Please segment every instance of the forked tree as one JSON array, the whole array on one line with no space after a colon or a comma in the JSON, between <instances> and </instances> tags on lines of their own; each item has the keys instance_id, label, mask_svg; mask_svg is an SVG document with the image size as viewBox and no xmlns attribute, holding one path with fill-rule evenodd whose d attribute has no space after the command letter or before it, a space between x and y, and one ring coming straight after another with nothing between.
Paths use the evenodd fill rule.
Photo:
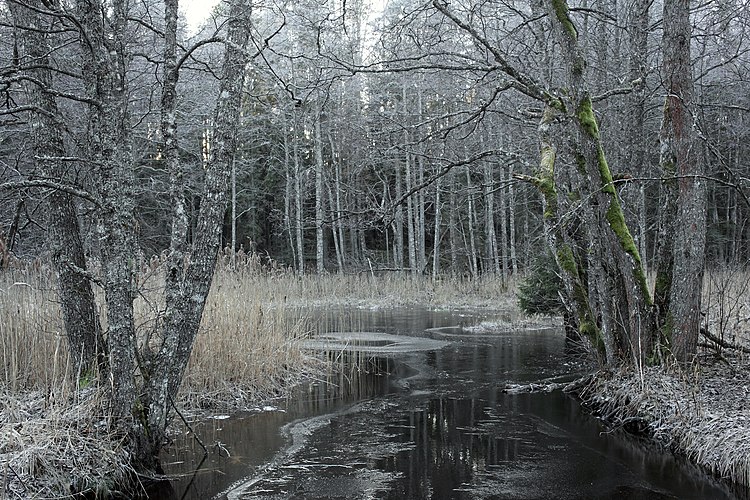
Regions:
<instances>
[{"instance_id":1,"label":"forked tree","mask_svg":"<svg viewBox=\"0 0 750 500\"><path fill-rule=\"evenodd\" d=\"M228 178L235 148L235 136L239 121L251 23L249 1L231 0L227 14L224 57L213 122L212 151L204 166L203 195L192 238L188 241L188 219L185 204L185 168L179 154L176 101L179 70L192 52L177 45L177 0L164 0L165 30L149 27L164 38L161 97L161 150L171 183L171 232L166 274L164 304L156 329L145 338L134 321L134 301L137 295L137 256L135 207L132 101L129 70L132 62L133 6L125 0L78 0L72 5L44 2L9 1L21 43L19 65L14 70L25 89L29 105L22 111L30 111L34 152L44 177L25 184L49 189L50 227L54 249L53 253L69 345L79 379L95 377L110 391L111 429L125 440L137 471L158 469L158 456L181 381L197 334L216 264L227 201ZM79 71L67 71L82 80L78 95L59 88L59 80L52 77L58 66L52 59L57 49L52 39L62 33L76 33ZM87 268L78 227L74 196L94 204L101 277L92 269ZM86 104L84 144L80 158L65 154L66 122L56 102L62 97ZM80 162L90 174L91 186L78 186L66 172L66 164ZM103 287L107 330L102 331L91 287L93 280ZM74 46L70 38L62 46Z\"/></svg>"},{"instance_id":2,"label":"forked tree","mask_svg":"<svg viewBox=\"0 0 750 500\"><path fill-rule=\"evenodd\" d=\"M539 126L540 162L533 176L516 175L537 187L543 198L545 236L561 271L564 288L563 298L569 325L587 339L603 363L630 363L640 366L670 353L679 360L690 360L695 351L699 331L701 282L705 236L704 200L698 161L691 154L691 131L692 126L689 52L690 28L688 0L666 0L664 4L664 72L667 77L666 114L661 136L665 193L664 228L681 231L663 247L654 297L647 281L642 258L625 219L602 139L586 74L587 58L579 43L579 33L565 0L544 0L544 11L551 23L563 73L555 88L548 88L510 63L508 56L465 17L458 14L445 2L434 0L433 5L473 39L485 51L490 54L497 68L512 80L514 88L543 104L544 110Z\"/></svg>"}]
</instances>

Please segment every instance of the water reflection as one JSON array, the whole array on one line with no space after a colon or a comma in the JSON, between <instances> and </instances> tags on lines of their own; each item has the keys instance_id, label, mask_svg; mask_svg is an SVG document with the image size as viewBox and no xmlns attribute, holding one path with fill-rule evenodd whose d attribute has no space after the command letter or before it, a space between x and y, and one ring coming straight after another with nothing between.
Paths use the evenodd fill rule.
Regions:
<instances>
[{"instance_id":1,"label":"water reflection","mask_svg":"<svg viewBox=\"0 0 750 500\"><path fill-rule=\"evenodd\" d=\"M510 395L497 394L496 404L488 405L485 398L450 398L432 399L422 408L411 412L392 428L401 429L399 440L413 443L414 447L376 461L375 467L395 474L385 499L559 498L617 499L622 498L656 499L660 498L701 499L734 498L726 488L671 456L623 436L605 434L574 401L559 393Z\"/></svg>"},{"instance_id":2,"label":"water reflection","mask_svg":"<svg viewBox=\"0 0 750 500\"><path fill-rule=\"evenodd\" d=\"M476 324L492 317L487 311L475 317L450 312L357 310L347 312L313 311L321 331L376 331L394 334L408 333L452 342L441 350L376 357L364 352L336 351L328 353L337 369L301 389L288 401L278 405L286 411L261 412L227 420L208 420L198 426L205 443L213 446L207 468L188 486L189 478L175 484L178 496L195 499L210 498L223 491L219 498L246 499L291 499L372 498L395 499L633 498L646 499L675 498L736 498L725 487L663 451L650 449L620 434L609 434L572 399L560 393L506 395L499 390L505 383L534 381L548 377L575 376L576 361L565 358L566 342L564 334L555 330L473 333L447 327ZM188 472L200 449L187 438L176 445L170 472Z\"/></svg>"}]
</instances>

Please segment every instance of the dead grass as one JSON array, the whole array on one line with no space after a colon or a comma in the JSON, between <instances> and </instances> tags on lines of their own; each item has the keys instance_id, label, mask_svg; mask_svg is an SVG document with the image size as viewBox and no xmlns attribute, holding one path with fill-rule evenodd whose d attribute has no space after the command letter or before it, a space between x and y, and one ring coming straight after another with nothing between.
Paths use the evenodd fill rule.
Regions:
<instances>
[{"instance_id":1,"label":"dead grass","mask_svg":"<svg viewBox=\"0 0 750 500\"><path fill-rule=\"evenodd\" d=\"M647 427L647 433L664 446L688 458L712 474L750 487L750 360L734 357L726 361L718 361L712 356L704 356L694 372L686 376L682 371L661 367L646 368L642 377L629 371L600 374L592 385L581 394L582 399L601 413L606 421L617 427L636 420L644 422Z\"/></svg>"},{"instance_id":2,"label":"dead grass","mask_svg":"<svg viewBox=\"0 0 750 500\"><path fill-rule=\"evenodd\" d=\"M514 298L500 279L487 278L474 281L466 279L437 280L400 274L299 276L255 255L238 254L232 267L230 255L222 255L181 391L180 406L192 409L239 409L287 391L309 373L326 369L325 363L302 352L301 342L314 327L306 315L305 306L387 307L422 305L434 307L513 307ZM12 498L48 498L68 494L72 479L78 488L106 489L129 473L126 453L106 433L104 399L95 389L74 390L60 310L57 303L53 272L48 266L36 264L0 272L0 395L5 402L0 409L0 487ZM142 268L138 281L140 295L135 305L136 321L141 339L155 332L162 309L163 267L160 259L154 259Z\"/></svg>"},{"instance_id":3,"label":"dead grass","mask_svg":"<svg viewBox=\"0 0 750 500\"><path fill-rule=\"evenodd\" d=\"M76 490L104 496L113 493L113 486L131 475L127 454L107 432L104 405L96 390L87 390L79 392L74 399L70 394L33 392L20 394L1 389L4 406L0 416L0 475L3 491L2 498L32 499L37 498L58 498L69 493L73 483Z\"/></svg>"},{"instance_id":4,"label":"dead grass","mask_svg":"<svg viewBox=\"0 0 750 500\"><path fill-rule=\"evenodd\" d=\"M704 308L706 312L706 325L711 333L726 342L750 348L750 270L739 267L720 267L707 272L704 280L703 295Z\"/></svg>"}]
</instances>

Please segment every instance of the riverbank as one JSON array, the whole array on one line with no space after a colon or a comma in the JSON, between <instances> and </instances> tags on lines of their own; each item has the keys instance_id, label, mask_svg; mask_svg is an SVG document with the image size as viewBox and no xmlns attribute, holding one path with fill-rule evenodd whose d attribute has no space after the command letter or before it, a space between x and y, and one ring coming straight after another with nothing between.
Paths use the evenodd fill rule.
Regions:
<instances>
[{"instance_id":1,"label":"riverbank","mask_svg":"<svg viewBox=\"0 0 750 500\"><path fill-rule=\"evenodd\" d=\"M185 416L211 411L234 412L263 405L265 401L283 396L300 382L326 369L325 363L304 352L303 341L317 328L305 314L305 308L354 307L370 308L399 307L422 304L435 308L467 307L471 308L512 307L514 296L511 288L499 278L465 279L441 279L392 273L380 276L370 273L355 275L297 276L287 270L261 263L257 256L245 256L232 263L226 255L220 262L177 404ZM69 494L72 485L77 490L108 489L131 473L126 452L119 441L108 434L106 392L91 387L81 391L71 385L70 364L51 269L37 264L0 273L0 367L0 395L5 403L0 409L0 488L8 498L60 497ZM138 328L147 336L159 322L159 297L163 283L162 263L156 260L145 266L138 278L139 298L135 303ZM176 416L173 423L175 431L185 431L185 427Z\"/></svg>"},{"instance_id":2,"label":"riverbank","mask_svg":"<svg viewBox=\"0 0 750 500\"><path fill-rule=\"evenodd\" d=\"M726 353L721 359L709 354L701 355L690 373L677 368L649 367L638 373L627 371L602 371L595 377L593 382L580 393L581 401L611 426L647 436L676 454L681 455L718 477L746 487L750 486L750 358Z\"/></svg>"},{"instance_id":3,"label":"riverbank","mask_svg":"<svg viewBox=\"0 0 750 500\"><path fill-rule=\"evenodd\" d=\"M705 309L705 332L700 339L699 352L694 363L687 370L683 365L646 367L640 372L619 370L599 372L591 385L580 393L582 401L612 426L648 436L661 445L688 459L719 478L731 481L740 489L750 489L750 280L747 274L729 270L715 270L707 275L704 285L703 298Z\"/></svg>"}]
</instances>

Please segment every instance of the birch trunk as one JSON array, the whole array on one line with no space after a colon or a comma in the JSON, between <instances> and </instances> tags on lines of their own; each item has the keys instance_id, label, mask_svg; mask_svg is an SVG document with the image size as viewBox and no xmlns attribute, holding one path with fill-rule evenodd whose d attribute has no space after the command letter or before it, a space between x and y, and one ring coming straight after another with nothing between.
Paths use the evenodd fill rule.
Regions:
<instances>
[{"instance_id":1,"label":"birch trunk","mask_svg":"<svg viewBox=\"0 0 750 500\"><path fill-rule=\"evenodd\" d=\"M509 248L513 276L518 274L518 263L516 241L516 220L515 203L516 195L515 186L512 181L514 174L514 168L515 164L511 162L509 169L509 179L511 179L508 188L509 229Z\"/></svg>"},{"instance_id":2,"label":"birch trunk","mask_svg":"<svg viewBox=\"0 0 750 500\"><path fill-rule=\"evenodd\" d=\"M435 208L433 244L433 255L432 270L433 278L437 277L441 271L440 266L440 251L442 236L442 226L442 176L436 179L435 186Z\"/></svg>"},{"instance_id":3,"label":"birch trunk","mask_svg":"<svg viewBox=\"0 0 750 500\"><path fill-rule=\"evenodd\" d=\"M505 169L502 165L499 170L501 187L499 192L500 196L500 205L499 209L500 215L500 239L499 250L497 251L495 268L502 268L502 274L504 282L507 282L509 270L508 269L508 215L507 211L508 205L508 200L506 194L506 189L505 185L507 181L505 177Z\"/></svg>"},{"instance_id":4,"label":"birch trunk","mask_svg":"<svg viewBox=\"0 0 750 500\"><path fill-rule=\"evenodd\" d=\"M486 162L484 166L484 175L483 186L485 201L485 239L486 257L490 264L490 269L494 274L499 275L501 271L499 263L496 234L495 229L494 183L493 168L491 162Z\"/></svg>"},{"instance_id":5,"label":"birch trunk","mask_svg":"<svg viewBox=\"0 0 750 500\"><path fill-rule=\"evenodd\" d=\"M284 132L283 136L284 144L284 162L285 184L284 211L284 224L289 242L289 248L291 252L293 265L296 271L298 271L298 266L294 232L292 228L292 206L293 178L289 148L290 149L288 128L285 123L283 127Z\"/></svg>"},{"instance_id":6,"label":"birch trunk","mask_svg":"<svg viewBox=\"0 0 750 500\"><path fill-rule=\"evenodd\" d=\"M465 168L466 184L466 188L469 193L468 197L467 218L467 227L469 235L468 246L467 250L469 267L472 277L476 278L478 276L477 257L476 239L475 234L476 217L474 205L474 196L472 192L473 187L472 186L470 169L468 165Z\"/></svg>"},{"instance_id":7,"label":"birch trunk","mask_svg":"<svg viewBox=\"0 0 750 500\"><path fill-rule=\"evenodd\" d=\"M323 198L324 198L323 187L323 159L322 144L321 119L322 110L318 110L314 120L315 173L316 182L315 186L315 215L316 237L316 265L318 274L323 274L325 270L324 255Z\"/></svg>"},{"instance_id":8,"label":"birch trunk","mask_svg":"<svg viewBox=\"0 0 750 500\"><path fill-rule=\"evenodd\" d=\"M303 235L304 225L302 177L303 174L300 161L298 143L299 142L297 113L294 111L294 135L292 139L293 145L293 154L295 177L295 230L297 250L297 270L300 275L304 274L305 268L304 240Z\"/></svg>"},{"instance_id":9,"label":"birch trunk","mask_svg":"<svg viewBox=\"0 0 750 500\"><path fill-rule=\"evenodd\" d=\"M401 202L395 207L394 228L394 249L395 267L400 270L404 269L404 221L403 206ZM401 165L396 161L395 170L395 196L398 201L403 197L403 184Z\"/></svg>"},{"instance_id":10,"label":"birch trunk","mask_svg":"<svg viewBox=\"0 0 750 500\"><path fill-rule=\"evenodd\" d=\"M455 276L459 274L458 253L458 224L459 216L456 189L457 191L456 178L457 176L455 168L449 174L450 185L449 194L449 231L451 268L451 274Z\"/></svg>"}]
</instances>

